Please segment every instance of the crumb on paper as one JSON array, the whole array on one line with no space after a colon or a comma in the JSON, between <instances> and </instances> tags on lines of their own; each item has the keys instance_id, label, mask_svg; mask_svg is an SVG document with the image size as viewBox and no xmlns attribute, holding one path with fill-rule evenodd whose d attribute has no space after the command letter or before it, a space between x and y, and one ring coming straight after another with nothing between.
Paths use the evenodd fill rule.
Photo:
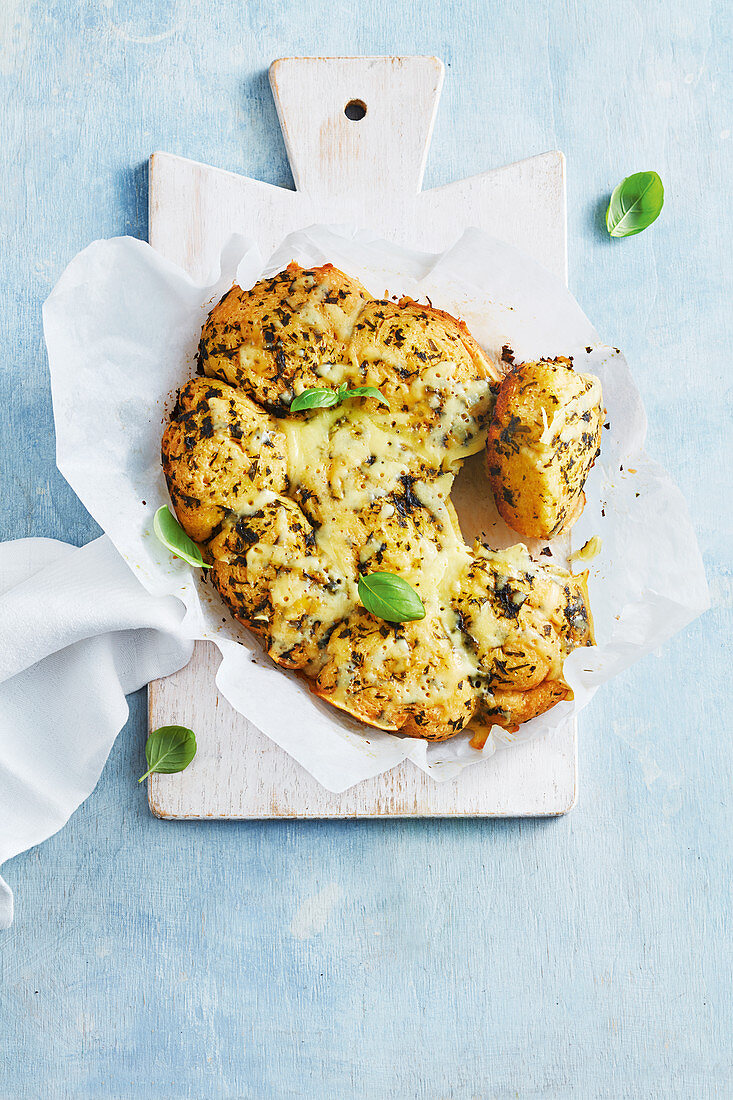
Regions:
<instances>
[{"instance_id":1,"label":"crumb on paper","mask_svg":"<svg viewBox=\"0 0 733 1100\"><path fill-rule=\"evenodd\" d=\"M594 535L580 548L569 556L568 561L573 565L576 561L585 562L589 562L593 560L600 554L602 547L602 541L599 536Z\"/></svg>"}]
</instances>

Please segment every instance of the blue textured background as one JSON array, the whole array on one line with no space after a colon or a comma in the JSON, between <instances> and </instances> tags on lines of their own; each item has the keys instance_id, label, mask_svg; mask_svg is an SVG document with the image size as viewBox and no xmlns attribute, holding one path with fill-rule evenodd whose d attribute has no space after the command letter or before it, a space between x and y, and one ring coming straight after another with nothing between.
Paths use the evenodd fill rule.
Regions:
<instances>
[{"instance_id":1,"label":"blue textured background","mask_svg":"<svg viewBox=\"0 0 733 1100\"><path fill-rule=\"evenodd\" d=\"M289 187L292 183L265 72L273 57L299 54L436 53L448 67L425 183L428 187L557 146L568 155L570 285L607 342L623 347L644 395L650 419L649 450L673 471L689 501L711 581L714 610L601 693L581 720L580 803L569 817L551 821L353 824L171 824L152 819L138 784L144 731L144 694L131 698L131 715L96 791L59 835L4 868L17 896L16 924L0 937L0 1097L201 1099L210 1097L434 1100L483 1098L731 1096L730 867L730 709L725 709L731 657L730 517L731 181L731 20L726 0L482 2L283 0L2 0L0 7L0 387L0 536L50 535L79 544L96 535L95 526L55 469L51 407L39 305L74 252L96 237L146 234L146 158L158 147ZM661 172L668 196L662 217L647 234L614 243L602 232L602 212L611 187L627 173L648 167Z\"/></svg>"}]
</instances>

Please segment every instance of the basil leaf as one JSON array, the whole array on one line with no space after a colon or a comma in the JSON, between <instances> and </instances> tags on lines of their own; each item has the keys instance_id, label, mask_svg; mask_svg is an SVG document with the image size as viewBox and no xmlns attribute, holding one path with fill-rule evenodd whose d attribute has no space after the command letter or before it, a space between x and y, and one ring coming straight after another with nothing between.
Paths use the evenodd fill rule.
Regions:
<instances>
[{"instance_id":1,"label":"basil leaf","mask_svg":"<svg viewBox=\"0 0 733 1100\"><path fill-rule=\"evenodd\" d=\"M637 234L645 229L654 222L661 212L664 201L664 189L661 179L655 171L636 173L624 179L613 191L606 214L607 230L612 237L624 237Z\"/></svg>"},{"instance_id":2,"label":"basil leaf","mask_svg":"<svg viewBox=\"0 0 733 1100\"><path fill-rule=\"evenodd\" d=\"M212 567L204 561L200 549L184 531L167 506L163 506L155 512L153 528L157 539L176 556L195 567L207 569Z\"/></svg>"},{"instance_id":3,"label":"basil leaf","mask_svg":"<svg viewBox=\"0 0 733 1100\"><path fill-rule=\"evenodd\" d=\"M341 403L348 398L362 396L373 397L389 407L388 402L376 387L369 386L347 389L347 384L343 381L337 390L317 388L307 389L291 401L290 412L304 411L309 409L333 407Z\"/></svg>"},{"instance_id":4,"label":"basil leaf","mask_svg":"<svg viewBox=\"0 0 733 1100\"><path fill-rule=\"evenodd\" d=\"M366 575L360 575L358 582L359 597L366 610L377 617L390 622L402 622L419 620L425 617L426 612L420 596L408 582L399 576L388 572L376 572Z\"/></svg>"},{"instance_id":5,"label":"basil leaf","mask_svg":"<svg viewBox=\"0 0 733 1100\"><path fill-rule=\"evenodd\" d=\"M349 398L357 396L362 396L375 398L383 404L389 407L389 403L377 388L372 386L365 386L346 390L344 397Z\"/></svg>"},{"instance_id":6,"label":"basil leaf","mask_svg":"<svg viewBox=\"0 0 733 1100\"><path fill-rule=\"evenodd\" d=\"M323 408L332 407L339 403L338 391L329 389L311 388L304 391L293 399L290 406L290 411L293 412L303 411L316 408Z\"/></svg>"},{"instance_id":7,"label":"basil leaf","mask_svg":"<svg viewBox=\"0 0 733 1100\"><path fill-rule=\"evenodd\" d=\"M145 744L145 752L148 769L137 782L141 782L154 772L168 774L177 773L185 769L192 761L197 751L196 738L192 730L183 726L172 725L161 727L150 734Z\"/></svg>"}]
</instances>

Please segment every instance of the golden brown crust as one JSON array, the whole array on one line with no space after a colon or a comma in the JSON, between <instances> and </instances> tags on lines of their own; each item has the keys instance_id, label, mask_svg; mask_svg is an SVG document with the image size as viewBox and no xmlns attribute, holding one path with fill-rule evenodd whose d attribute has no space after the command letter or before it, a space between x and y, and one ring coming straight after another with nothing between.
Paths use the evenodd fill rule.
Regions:
<instances>
[{"instance_id":1,"label":"golden brown crust","mask_svg":"<svg viewBox=\"0 0 733 1100\"><path fill-rule=\"evenodd\" d=\"M398 302L376 300L366 303L358 318L347 351L355 369L349 375L349 385L371 385L379 389L388 400L400 430L409 430L418 444L440 429L445 419L447 402L457 405L451 419L451 439L445 441L446 450L452 441L464 446L470 433L483 431L488 423L495 397L489 384L499 384L503 373L472 337L464 324L443 311L403 298ZM473 424L468 424L460 404L468 396Z\"/></svg>"},{"instance_id":2,"label":"golden brown crust","mask_svg":"<svg viewBox=\"0 0 733 1100\"><path fill-rule=\"evenodd\" d=\"M284 271L257 284L247 292L235 285L213 309L204 328L199 349L199 369L209 377L218 377L248 394L263 407L281 415L285 414L295 393L325 383L320 371L324 363L341 363L346 340L360 311L369 298L363 287L331 265L307 271L292 262Z\"/></svg>"},{"instance_id":3,"label":"golden brown crust","mask_svg":"<svg viewBox=\"0 0 733 1100\"><path fill-rule=\"evenodd\" d=\"M584 503L583 486L599 450L602 421L601 385L596 378L574 372L570 360L559 358L519 364L507 374L500 386L487 440L487 472L499 513L508 525L524 536L548 539L570 529L582 511Z\"/></svg>"},{"instance_id":4,"label":"golden brown crust","mask_svg":"<svg viewBox=\"0 0 733 1100\"><path fill-rule=\"evenodd\" d=\"M563 696L562 665L568 651L593 639L584 578L533 560L522 545L500 552L464 544L449 492L462 459L483 448L501 372L458 320L408 299L396 302L372 300L358 283L329 265L307 271L292 265L246 292L235 286L213 310L202 336L199 367L206 375L184 385L163 438L163 464L177 518L213 566L210 576L235 618L261 638L274 662L305 675L318 697L376 727L430 740L443 740L464 729L488 731L493 723L512 729ZM358 595L359 574L387 571L407 579L424 600L425 619L398 624L387 623L364 610ZM292 396L312 386L335 390L341 383L376 386L390 404L387 409L371 398L302 414L288 414Z\"/></svg>"},{"instance_id":5,"label":"golden brown crust","mask_svg":"<svg viewBox=\"0 0 733 1100\"><path fill-rule=\"evenodd\" d=\"M482 749L488 739L493 725L503 726L509 732L516 732L521 724L546 712L559 702L572 696L569 686L561 681L548 680L527 691L497 691L495 695L497 706L512 716L511 724L504 726L503 722L489 718L484 721L472 725L472 736L470 744L473 748Z\"/></svg>"},{"instance_id":6,"label":"golden brown crust","mask_svg":"<svg viewBox=\"0 0 733 1100\"><path fill-rule=\"evenodd\" d=\"M468 678L452 677L455 656L449 639L436 623L422 621L399 624L386 624L359 607L334 630L325 649L323 666L312 688L315 693L357 717L381 728L431 740L441 740L453 736L467 725L476 709L477 698ZM455 680L454 688L438 701L432 701L424 686L425 682L442 676ZM353 666L347 699L338 700L337 690L342 669L348 665ZM425 655L415 659L421 647Z\"/></svg>"},{"instance_id":7,"label":"golden brown crust","mask_svg":"<svg viewBox=\"0 0 733 1100\"><path fill-rule=\"evenodd\" d=\"M236 511L255 490L266 489L280 491L286 486L286 461L284 437L270 417L246 396L219 381L195 378L180 390L162 441L162 463L172 501L180 522L190 537L199 542L206 542L230 510Z\"/></svg>"}]
</instances>

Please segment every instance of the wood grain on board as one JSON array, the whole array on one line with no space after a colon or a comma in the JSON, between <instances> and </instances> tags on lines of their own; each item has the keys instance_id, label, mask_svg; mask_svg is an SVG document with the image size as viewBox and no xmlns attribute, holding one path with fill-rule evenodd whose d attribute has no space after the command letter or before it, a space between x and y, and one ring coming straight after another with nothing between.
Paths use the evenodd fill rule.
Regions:
<instances>
[{"instance_id":1,"label":"wood grain on board","mask_svg":"<svg viewBox=\"0 0 733 1100\"><path fill-rule=\"evenodd\" d=\"M468 226L476 226L523 249L561 278L567 278L564 158L554 151L430 191L419 190L443 80L443 65L434 57L395 58L289 58L272 63L270 80L297 190L290 191L169 154L154 153L150 166L150 244L202 281L215 269L223 244L234 231L255 236L265 257L291 232L317 222L355 222L387 238L415 249L437 252L451 246ZM565 813L575 802L577 783L576 723L570 720L553 735L512 749L469 768L453 781L437 784L409 761L338 796L329 792L218 695L214 680L220 658L214 644L197 643L192 662L173 677L149 685L149 728L179 722L204 732L195 761L179 775L153 775L149 781L149 805L157 816L168 818L301 818L405 816L535 816ZM345 111L350 103L359 103L364 116L353 121Z\"/></svg>"}]
</instances>

